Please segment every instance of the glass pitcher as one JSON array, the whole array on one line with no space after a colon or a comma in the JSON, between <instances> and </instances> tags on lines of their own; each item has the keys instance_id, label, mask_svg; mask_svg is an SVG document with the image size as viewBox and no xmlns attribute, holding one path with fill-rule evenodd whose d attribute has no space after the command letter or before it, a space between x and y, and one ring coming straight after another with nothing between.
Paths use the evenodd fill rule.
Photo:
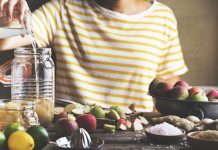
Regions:
<instances>
[{"instance_id":1,"label":"glass pitcher","mask_svg":"<svg viewBox=\"0 0 218 150\"><path fill-rule=\"evenodd\" d=\"M0 17L0 39L3 39L19 35L24 34L28 34L28 32L32 30L31 17L32 16L30 10L25 10L24 13L23 19L20 25L18 18L19 13L17 9L13 11L13 20L11 21L9 21L6 15L6 13L3 13Z\"/></svg>"},{"instance_id":2,"label":"glass pitcher","mask_svg":"<svg viewBox=\"0 0 218 150\"><path fill-rule=\"evenodd\" d=\"M15 57L11 63L11 101L20 103L24 106L33 106L32 108L35 110L38 116L39 122L42 126L48 126L51 122L53 118L54 110L54 92L55 87L54 64L51 58L51 48L36 48L38 49L20 47L22 48L17 48L14 52ZM4 69L3 75L9 68L9 64L4 67L0 68L0 72ZM1 75L4 76L4 81L10 81L7 76Z\"/></svg>"}]
</instances>

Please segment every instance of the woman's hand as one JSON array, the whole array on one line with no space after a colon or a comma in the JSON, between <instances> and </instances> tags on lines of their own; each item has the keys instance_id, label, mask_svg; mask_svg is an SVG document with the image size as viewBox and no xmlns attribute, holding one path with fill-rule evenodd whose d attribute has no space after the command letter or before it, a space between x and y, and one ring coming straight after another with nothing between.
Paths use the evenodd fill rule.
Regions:
<instances>
[{"instance_id":1,"label":"woman's hand","mask_svg":"<svg viewBox=\"0 0 218 150\"><path fill-rule=\"evenodd\" d=\"M22 22L24 15L25 11L28 10L29 10L28 4L27 4L26 0L0 0L0 17L4 14L6 14L8 21L11 22L13 18L13 13L15 9L18 13L18 18L20 23L22 23Z\"/></svg>"}]
</instances>

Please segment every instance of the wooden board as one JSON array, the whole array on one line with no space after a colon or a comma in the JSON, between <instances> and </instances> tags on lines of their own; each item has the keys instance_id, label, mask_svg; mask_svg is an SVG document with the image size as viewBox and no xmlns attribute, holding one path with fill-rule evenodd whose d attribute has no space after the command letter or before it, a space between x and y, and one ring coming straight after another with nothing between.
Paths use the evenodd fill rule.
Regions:
<instances>
[{"instance_id":1,"label":"wooden board","mask_svg":"<svg viewBox=\"0 0 218 150\"><path fill-rule=\"evenodd\" d=\"M95 133L91 134L91 137L97 137L102 139L106 142L105 143L101 149L105 150L107 149L112 150L131 149L138 150L136 149L157 150L188 150L189 148L190 147L186 144L188 143L183 142L175 144L167 145L162 145L152 144L146 136L144 132L145 131L136 131L138 132L130 131L117 131L114 133L106 133L102 130L98 129ZM54 125L52 125L47 129L49 133L52 140L55 140L56 136L55 135ZM53 144L49 144L42 150L58 150L58 148Z\"/></svg>"}]
</instances>

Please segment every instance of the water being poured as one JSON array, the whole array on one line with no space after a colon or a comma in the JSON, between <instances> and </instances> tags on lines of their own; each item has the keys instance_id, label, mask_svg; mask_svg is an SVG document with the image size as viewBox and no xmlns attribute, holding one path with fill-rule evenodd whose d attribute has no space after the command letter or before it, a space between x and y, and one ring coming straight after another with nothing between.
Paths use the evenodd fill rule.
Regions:
<instances>
[{"instance_id":1,"label":"water being poured","mask_svg":"<svg viewBox=\"0 0 218 150\"><path fill-rule=\"evenodd\" d=\"M32 46L35 53L36 53L35 51L37 47L36 39L34 34L33 32L32 21L32 17L31 19L32 15L31 12L28 10L26 10L24 14L24 18L22 22L22 26L25 30L28 35L30 35L31 41Z\"/></svg>"},{"instance_id":2,"label":"water being poured","mask_svg":"<svg viewBox=\"0 0 218 150\"><path fill-rule=\"evenodd\" d=\"M37 51L37 45L35 36L33 32L32 21L32 17L31 19L32 15L31 12L28 10L27 9L24 13L24 18L22 22L22 25L26 32L30 37L31 42L33 49L34 54L32 55L34 55L35 67L34 65L35 71L35 75L36 91L36 99L38 102L39 98L39 79L38 75L39 71L38 69L37 54L36 49Z\"/></svg>"}]
</instances>

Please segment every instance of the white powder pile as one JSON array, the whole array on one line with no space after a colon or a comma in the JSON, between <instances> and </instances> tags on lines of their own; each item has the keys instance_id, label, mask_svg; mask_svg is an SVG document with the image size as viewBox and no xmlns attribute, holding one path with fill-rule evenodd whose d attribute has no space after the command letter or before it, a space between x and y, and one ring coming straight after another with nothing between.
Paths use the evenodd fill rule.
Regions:
<instances>
[{"instance_id":1,"label":"white powder pile","mask_svg":"<svg viewBox=\"0 0 218 150\"><path fill-rule=\"evenodd\" d=\"M181 135L182 133L182 132L179 128L175 127L172 125L168 123L164 122L165 123L158 124L149 128L149 132L154 134L163 135L171 136L174 135Z\"/></svg>"}]
</instances>

